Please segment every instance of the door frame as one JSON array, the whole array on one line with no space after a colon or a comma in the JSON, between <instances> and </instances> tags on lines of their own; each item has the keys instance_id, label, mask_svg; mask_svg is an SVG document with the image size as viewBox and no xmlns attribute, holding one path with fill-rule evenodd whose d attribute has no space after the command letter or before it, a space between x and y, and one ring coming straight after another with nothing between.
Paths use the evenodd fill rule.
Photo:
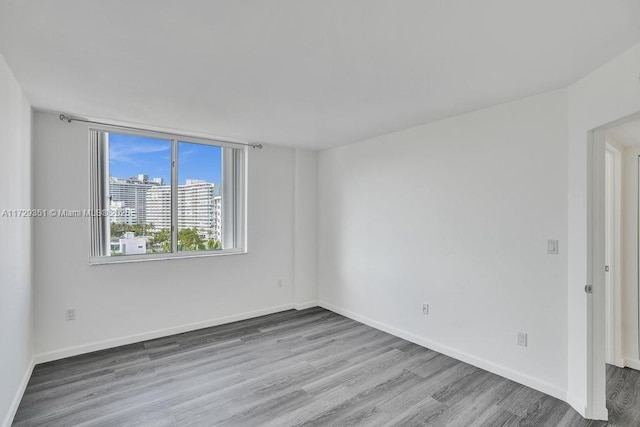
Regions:
<instances>
[{"instance_id":1,"label":"door frame","mask_svg":"<svg viewBox=\"0 0 640 427\"><path fill-rule=\"evenodd\" d=\"M604 420L608 419L606 404L605 333L605 324L604 262L605 258L604 235L605 228L604 217L604 188L605 182L604 163L606 141L605 136L606 131L627 122L640 119L640 111L591 130L587 134L587 282L586 286L591 286L592 293L587 293L587 401L585 415L589 418Z\"/></svg>"},{"instance_id":2,"label":"door frame","mask_svg":"<svg viewBox=\"0 0 640 427\"><path fill-rule=\"evenodd\" d=\"M619 367L624 367L624 360L622 356L622 296L621 292L622 276L622 218L621 214L622 208L622 152L605 138L605 152L611 155L611 168L609 176L605 176L605 185L609 184L610 199L605 201L610 212L611 218L611 224L605 224L606 227L611 227L610 233L609 266L609 282L610 286L608 292L609 330L605 332L607 337L609 352L606 356L607 362Z\"/></svg>"}]
</instances>

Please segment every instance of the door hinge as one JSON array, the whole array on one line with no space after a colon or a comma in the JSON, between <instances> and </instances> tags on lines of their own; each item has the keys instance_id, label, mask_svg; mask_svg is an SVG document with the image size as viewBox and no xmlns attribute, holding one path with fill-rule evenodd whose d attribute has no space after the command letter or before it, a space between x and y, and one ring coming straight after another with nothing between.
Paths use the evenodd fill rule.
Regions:
<instances>
[{"instance_id":1,"label":"door hinge","mask_svg":"<svg viewBox=\"0 0 640 427\"><path fill-rule=\"evenodd\" d=\"M593 292L593 288L592 285L586 285L584 289L585 289L585 293L590 294L594 293Z\"/></svg>"},{"instance_id":2,"label":"door hinge","mask_svg":"<svg viewBox=\"0 0 640 427\"><path fill-rule=\"evenodd\" d=\"M605 272L609 272L610 269L608 265L606 265L605 268Z\"/></svg>"}]
</instances>

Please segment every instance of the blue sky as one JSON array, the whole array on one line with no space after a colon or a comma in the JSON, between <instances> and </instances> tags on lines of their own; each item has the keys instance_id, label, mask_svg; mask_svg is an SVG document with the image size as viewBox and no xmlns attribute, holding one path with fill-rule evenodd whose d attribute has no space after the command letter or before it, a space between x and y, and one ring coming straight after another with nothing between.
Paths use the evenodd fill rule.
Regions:
<instances>
[{"instance_id":1,"label":"blue sky","mask_svg":"<svg viewBox=\"0 0 640 427\"><path fill-rule=\"evenodd\" d=\"M165 185L170 183L171 142L167 140L111 133L109 134L110 175L119 178L127 178L141 174L147 174L150 180L159 176L164 179ZM180 142L178 149L178 184L184 184L186 179L198 179L221 184L221 148L198 144Z\"/></svg>"}]
</instances>

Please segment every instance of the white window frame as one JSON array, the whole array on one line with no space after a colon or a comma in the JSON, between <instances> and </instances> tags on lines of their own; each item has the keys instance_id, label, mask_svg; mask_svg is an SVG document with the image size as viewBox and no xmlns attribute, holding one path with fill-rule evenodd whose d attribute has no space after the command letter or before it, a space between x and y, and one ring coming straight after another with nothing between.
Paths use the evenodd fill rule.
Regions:
<instances>
[{"instance_id":1,"label":"white window frame","mask_svg":"<svg viewBox=\"0 0 640 427\"><path fill-rule=\"evenodd\" d=\"M105 141L104 136L113 133L167 140L171 142L171 227L170 231L172 252L138 255L110 256L109 217L90 215L90 243L89 264L93 265L151 261L233 255L247 253L247 183L248 147L221 141L161 132L125 129L115 126L102 125L98 126L92 125L89 129L89 153L90 213L108 208L109 180L109 157L108 136ZM180 142L222 147L222 183L221 194L223 202L222 223L222 237L223 249L217 250L187 251L178 251L178 146Z\"/></svg>"}]
</instances>

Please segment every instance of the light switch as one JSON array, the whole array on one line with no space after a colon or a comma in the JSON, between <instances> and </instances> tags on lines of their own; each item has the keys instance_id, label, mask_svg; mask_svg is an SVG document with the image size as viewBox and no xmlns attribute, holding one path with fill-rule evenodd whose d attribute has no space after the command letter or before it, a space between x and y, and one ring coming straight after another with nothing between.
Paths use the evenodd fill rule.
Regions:
<instances>
[{"instance_id":1,"label":"light switch","mask_svg":"<svg viewBox=\"0 0 640 427\"><path fill-rule=\"evenodd\" d=\"M548 240L547 247L547 253L550 254L558 254L558 240Z\"/></svg>"}]
</instances>

